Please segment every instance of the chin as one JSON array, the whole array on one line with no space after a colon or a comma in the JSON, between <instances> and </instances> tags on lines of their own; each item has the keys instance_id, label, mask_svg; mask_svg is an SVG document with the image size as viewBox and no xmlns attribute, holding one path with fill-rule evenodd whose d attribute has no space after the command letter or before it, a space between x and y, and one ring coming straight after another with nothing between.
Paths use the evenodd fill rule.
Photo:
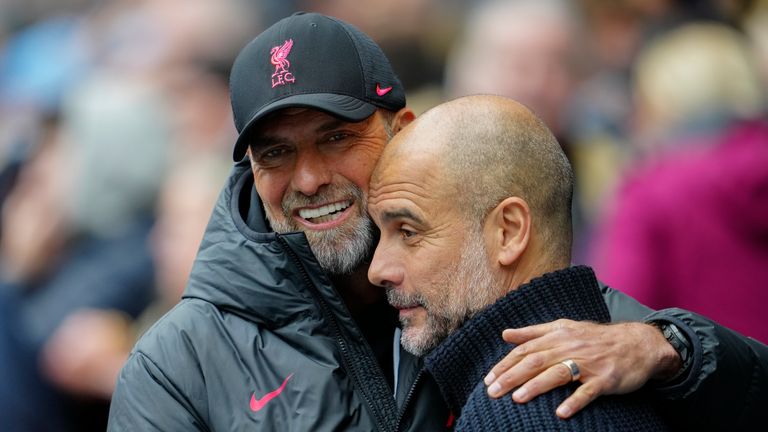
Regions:
<instances>
[{"instance_id":1,"label":"chin","mask_svg":"<svg viewBox=\"0 0 768 432\"><path fill-rule=\"evenodd\" d=\"M418 329L412 327L403 329L401 339L401 343L404 349L410 353L420 357L425 355L431 351L438 343L435 339L434 335L426 333L423 329Z\"/></svg>"}]
</instances>

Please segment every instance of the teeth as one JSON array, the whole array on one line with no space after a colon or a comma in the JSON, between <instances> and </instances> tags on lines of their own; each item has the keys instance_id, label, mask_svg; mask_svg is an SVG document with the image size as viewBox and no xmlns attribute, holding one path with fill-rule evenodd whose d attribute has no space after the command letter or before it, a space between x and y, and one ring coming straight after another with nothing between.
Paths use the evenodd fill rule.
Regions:
<instances>
[{"instance_id":1,"label":"teeth","mask_svg":"<svg viewBox=\"0 0 768 432\"><path fill-rule=\"evenodd\" d=\"M351 206L351 201L346 201L344 202L336 203L323 206L318 208L312 209L300 209L298 212L299 216L304 219L309 219L316 218L328 215L335 212L345 209Z\"/></svg>"}]
</instances>

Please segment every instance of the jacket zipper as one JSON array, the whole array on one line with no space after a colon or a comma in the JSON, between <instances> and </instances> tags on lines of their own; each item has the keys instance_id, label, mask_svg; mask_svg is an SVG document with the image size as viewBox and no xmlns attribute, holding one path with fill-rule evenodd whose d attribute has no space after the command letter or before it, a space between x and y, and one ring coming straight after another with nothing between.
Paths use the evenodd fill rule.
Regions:
<instances>
[{"instance_id":1,"label":"jacket zipper","mask_svg":"<svg viewBox=\"0 0 768 432\"><path fill-rule=\"evenodd\" d=\"M403 404L403 407L398 416L396 426L396 430L399 431L401 430L401 424L407 410L416 388L424 372L424 367L420 368L408 393Z\"/></svg>"},{"instance_id":2,"label":"jacket zipper","mask_svg":"<svg viewBox=\"0 0 768 432\"><path fill-rule=\"evenodd\" d=\"M349 359L350 355L345 341L336 318L327 302L319 292L317 288L311 280L302 262L292 249L286 240L278 233L275 234L295 264L300 270L304 282L309 286L313 288L313 294L320 306L323 314L329 322L341 352L347 370L353 375L358 376L359 372L354 359ZM390 429L384 420L387 416L380 412L364 391L362 396L372 413L379 429L385 431ZM396 432L399 422L398 418L398 423L394 424Z\"/></svg>"}]
</instances>

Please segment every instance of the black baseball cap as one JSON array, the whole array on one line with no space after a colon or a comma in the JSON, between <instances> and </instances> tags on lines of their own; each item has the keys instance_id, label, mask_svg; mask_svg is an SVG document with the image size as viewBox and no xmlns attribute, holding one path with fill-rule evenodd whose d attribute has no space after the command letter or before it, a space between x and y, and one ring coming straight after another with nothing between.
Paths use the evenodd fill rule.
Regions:
<instances>
[{"instance_id":1,"label":"black baseball cap","mask_svg":"<svg viewBox=\"0 0 768 432\"><path fill-rule=\"evenodd\" d=\"M244 157L248 145L249 133L257 123L267 115L281 109L291 107L304 107L318 109L346 121L357 122L369 117L379 108L395 111L405 107L405 93L401 83L380 47L357 28L338 19L315 13L299 12L276 23L259 35L240 52L234 63L230 77L230 91L235 125L239 135L235 145L233 157L236 162Z\"/></svg>"}]
</instances>

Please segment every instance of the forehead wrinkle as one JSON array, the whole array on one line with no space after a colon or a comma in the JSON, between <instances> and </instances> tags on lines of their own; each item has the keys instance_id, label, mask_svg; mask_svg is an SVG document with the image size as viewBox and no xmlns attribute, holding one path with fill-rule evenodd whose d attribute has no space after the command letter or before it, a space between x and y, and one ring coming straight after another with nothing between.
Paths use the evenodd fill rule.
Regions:
<instances>
[{"instance_id":1,"label":"forehead wrinkle","mask_svg":"<svg viewBox=\"0 0 768 432\"><path fill-rule=\"evenodd\" d=\"M369 193L369 199L373 202L377 202L388 198L382 196L390 194L403 194L404 196L396 197L407 199L416 197L424 199L430 199L436 195L432 193L420 184L407 181L401 181L394 183L389 183L384 185L376 184L372 184Z\"/></svg>"},{"instance_id":2,"label":"forehead wrinkle","mask_svg":"<svg viewBox=\"0 0 768 432\"><path fill-rule=\"evenodd\" d=\"M424 224L424 220L415 213L409 209L405 208L398 208L391 210L386 210L382 211L380 216L383 223L387 223L393 220L402 219L409 219L419 224Z\"/></svg>"}]
</instances>

